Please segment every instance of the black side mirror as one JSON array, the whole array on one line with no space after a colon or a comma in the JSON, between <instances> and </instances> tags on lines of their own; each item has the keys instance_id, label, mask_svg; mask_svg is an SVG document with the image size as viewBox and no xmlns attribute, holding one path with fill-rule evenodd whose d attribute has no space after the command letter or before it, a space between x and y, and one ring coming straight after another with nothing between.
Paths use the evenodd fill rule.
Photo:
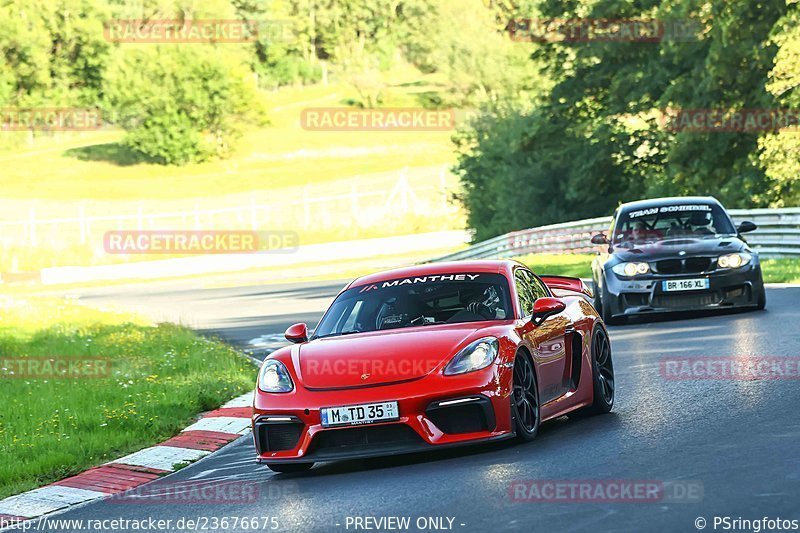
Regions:
<instances>
[{"instance_id":1,"label":"black side mirror","mask_svg":"<svg viewBox=\"0 0 800 533\"><path fill-rule=\"evenodd\" d=\"M593 236L592 235L591 242L592 244L599 245L609 244L608 238L603 234L597 234Z\"/></svg>"},{"instance_id":2,"label":"black side mirror","mask_svg":"<svg viewBox=\"0 0 800 533\"><path fill-rule=\"evenodd\" d=\"M751 232L757 229L757 225L750 221L742 221L739 225L737 229L738 233L744 233Z\"/></svg>"}]
</instances>

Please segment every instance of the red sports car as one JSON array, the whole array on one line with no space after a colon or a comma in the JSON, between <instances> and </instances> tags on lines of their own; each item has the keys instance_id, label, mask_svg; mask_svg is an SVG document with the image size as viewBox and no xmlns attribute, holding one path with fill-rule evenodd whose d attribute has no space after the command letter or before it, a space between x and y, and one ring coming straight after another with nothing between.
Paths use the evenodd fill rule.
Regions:
<instances>
[{"instance_id":1,"label":"red sports car","mask_svg":"<svg viewBox=\"0 0 800 533\"><path fill-rule=\"evenodd\" d=\"M285 337L295 344L275 351L264 362L259 372L252 421L258 461L279 472L296 472L311 468L315 462L398 454L508 439L533 440L541 422L573 412L604 413L613 409L614 377L610 344L605 325L590 302L591 293L580 279L552 276L539 277L515 261L464 261L409 267L361 277L348 285L335 299L310 337L305 323L289 327Z\"/></svg>"}]
</instances>

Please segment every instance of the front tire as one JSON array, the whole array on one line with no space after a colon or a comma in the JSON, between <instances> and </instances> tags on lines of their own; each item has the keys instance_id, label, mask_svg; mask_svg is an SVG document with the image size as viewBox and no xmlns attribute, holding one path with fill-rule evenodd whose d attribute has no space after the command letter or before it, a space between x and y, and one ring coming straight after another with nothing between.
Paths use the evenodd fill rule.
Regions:
<instances>
[{"instance_id":1,"label":"front tire","mask_svg":"<svg viewBox=\"0 0 800 533\"><path fill-rule=\"evenodd\" d=\"M529 355L524 352L519 352L515 358L513 370L513 384L511 398L511 410L517 438L521 441L526 442L532 441L537 435L540 423L540 413L537 381L532 361Z\"/></svg>"},{"instance_id":2,"label":"front tire","mask_svg":"<svg viewBox=\"0 0 800 533\"><path fill-rule=\"evenodd\" d=\"M759 289L757 293L757 297L756 310L764 310L766 306L766 293L764 285L762 280Z\"/></svg>"},{"instance_id":3,"label":"front tire","mask_svg":"<svg viewBox=\"0 0 800 533\"><path fill-rule=\"evenodd\" d=\"M267 467L273 471L279 473L297 473L304 472L309 470L313 467L314 463L310 462L311 463L267 463Z\"/></svg>"}]
</instances>

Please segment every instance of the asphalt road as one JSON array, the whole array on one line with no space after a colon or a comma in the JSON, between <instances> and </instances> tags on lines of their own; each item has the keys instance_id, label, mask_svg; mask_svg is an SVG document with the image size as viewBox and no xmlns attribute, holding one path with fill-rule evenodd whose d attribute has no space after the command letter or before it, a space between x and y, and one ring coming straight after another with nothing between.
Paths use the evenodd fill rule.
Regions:
<instances>
[{"instance_id":1,"label":"asphalt road","mask_svg":"<svg viewBox=\"0 0 800 533\"><path fill-rule=\"evenodd\" d=\"M251 438L246 436L217 453L149 486L149 492L174 490L175 482L205 485L244 484L258 495L245 503L231 503L226 497L197 504L163 503L161 498L147 494L126 505L106 501L92 503L58 515L59 519L165 519L230 518L226 531L253 531L232 523L234 517L275 517L276 523L262 519L258 525L283 531L366 531L355 527L355 517L411 517L410 532L435 528L417 529L417 519L442 518L444 528L457 531L697 531L696 519L704 518L707 530L714 531L714 517L800 519L800 413L800 383L796 380L673 380L662 377L658 363L663 357L740 356L799 357L800 288L769 288L767 311L743 312L651 321L610 328L617 382L616 406L611 414L585 419L562 418L543 425L536 441L526 444L503 444L409 456L322 464L302 475L276 474L255 463ZM137 303L145 308L186 307L192 316L184 321L243 346L261 336L265 347L290 323L303 320L314 324L343 283L326 283L220 288L175 287L147 292L134 288L127 296L118 288L109 293L85 291L81 297L91 303ZM671 491L673 500L629 503L513 501L511 485L515 480L560 480L570 482L597 480L648 481L691 490L685 497ZM79 531L78 527L56 529L51 521L50 531Z\"/></svg>"}]
</instances>

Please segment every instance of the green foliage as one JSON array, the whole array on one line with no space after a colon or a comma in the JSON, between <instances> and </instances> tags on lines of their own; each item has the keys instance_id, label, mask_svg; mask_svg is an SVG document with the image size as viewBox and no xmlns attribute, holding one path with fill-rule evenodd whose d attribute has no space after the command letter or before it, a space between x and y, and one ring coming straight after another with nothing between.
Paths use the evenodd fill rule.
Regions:
<instances>
[{"instance_id":1,"label":"green foliage","mask_svg":"<svg viewBox=\"0 0 800 533\"><path fill-rule=\"evenodd\" d=\"M516 101L511 110L479 123L457 139L461 154L457 168L465 188L463 199L477 238L485 238L514 229L609 213L618 203L646 196L712 194L731 207L780 205L796 192L798 144L783 133L772 136L751 132L726 132L670 131L658 118L664 109L774 109L779 99L787 105L796 104L791 89L797 85L797 24L788 18L797 6L784 0L769 0L756 4L741 2L704 3L696 0L653 0L633 4L619 0L601 2L541 0L526 18L583 19L651 19L696 24L696 32L680 39L666 38L654 43L593 40L578 42L552 41L534 45L530 68L539 68L554 84L543 101L534 103L534 111Z\"/></svg>"},{"instance_id":2,"label":"green foliage","mask_svg":"<svg viewBox=\"0 0 800 533\"><path fill-rule=\"evenodd\" d=\"M106 90L110 116L127 131L126 144L156 161L168 164L182 164L204 160L214 156L226 156L231 150L232 142L240 133L242 124L252 112L255 99L253 88L248 81L248 71L240 62L238 57L210 45L183 46L165 45L132 50L118 55L110 66Z\"/></svg>"}]
</instances>

